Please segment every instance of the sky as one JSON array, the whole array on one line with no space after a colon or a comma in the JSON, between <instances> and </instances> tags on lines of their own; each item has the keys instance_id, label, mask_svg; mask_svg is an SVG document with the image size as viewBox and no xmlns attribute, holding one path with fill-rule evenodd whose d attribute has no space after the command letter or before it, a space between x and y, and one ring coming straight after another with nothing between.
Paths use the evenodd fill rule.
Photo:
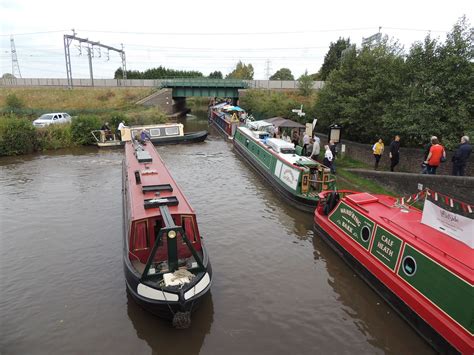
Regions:
<instances>
[{"instance_id":1,"label":"sky","mask_svg":"<svg viewBox=\"0 0 474 355\"><path fill-rule=\"evenodd\" d=\"M66 78L63 36L76 30L76 36L117 48L125 47L127 70L144 70L162 65L171 69L200 71L205 75L217 70L225 75L232 71L239 60L254 67L254 79L266 79L280 68L289 68L296 78L305 72L314 73L319 70L331 43L344 36L359 46L363 38L379 32L399 41L407 52L414 41L422 41L427 34L444 41L447 33L461 16L466 15L472 27L474 20L474 0L430 1L421 0L373 1L362 0L316 1L272 1L242 0L226 2L204 0L184 1L117 1L83 0L79 2L46 0L0 0L0 75L12 72L11 35L13 37L22 78ZM94 78L113 78L115 70L121 66L121 57L115 52L100 51L96 48L92 59ZM89 78L89 65L86 46L74 41L70 46L73 78Z\"/></svg>"}]
</instances>

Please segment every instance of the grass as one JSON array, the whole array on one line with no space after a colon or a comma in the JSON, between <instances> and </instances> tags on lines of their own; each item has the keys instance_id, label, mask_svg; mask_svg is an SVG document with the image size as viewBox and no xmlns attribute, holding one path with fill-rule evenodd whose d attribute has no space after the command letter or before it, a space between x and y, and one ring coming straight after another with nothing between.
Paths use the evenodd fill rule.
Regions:
<instances>
[{"instance_id":1,"label":"grass","mask_svg":"<svg viewBox=\"0 0 474 355\"><path fill-rule=\"evenodd\" d=\"M133 108L135 102L142 98L147 96L154 91L150 88L75 88L71 90L64 88L0 88L0 108L6 108L6 99L8 95L12 94L16 95L23 104L23 108L27 110L37 110L45 112L72 112L98 110L129 109Z\"/></svg>"},{"instance_id":2,"label":"grass","mask_svg":"<svg viewBox=\"0 0 474 355\"><path fill-rule=\"evenodd\" d=\"M347 157L340 158L336 160L337 182L338 189L348 189L360 191L365 191L378 194L384 194L393 196L397 196L396 193L383 187L383 186L369 179L358 176L356 173L346 170L349 169L359 168L364 169L370 169L369 164L355 160L346 156Z\"/></svg>"}]
</instances>

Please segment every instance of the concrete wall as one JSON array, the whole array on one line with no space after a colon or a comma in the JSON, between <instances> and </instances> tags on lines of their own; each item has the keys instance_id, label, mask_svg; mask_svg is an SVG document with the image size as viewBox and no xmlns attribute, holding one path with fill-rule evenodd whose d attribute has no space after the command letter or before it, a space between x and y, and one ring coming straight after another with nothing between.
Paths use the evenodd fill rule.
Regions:
<instances>
[{"instance_id":1,"label":"concrete wall","mask_svg":"<svg viewBox=\"0 0 474 355\"><path fill-rule=\"evenodd\" d=\"M58 87L68 87L67 79L27 78L19 78L17 79L0 79L0 87L28 87L35 86ZM170 81L166 79L161 80L133 79L128 80L116 79L94 79L94 87L159 87L163 81ZM249 86L249 88L279 90L293 90L298 88L298 81L281 81L259 80L244 80ZM91 87L92 83L90 79L73 79L73 87ZM320 81L315 81L313 86L315 90L321 89L324 83Z\"/></svg>"},{"instance_id":2,"label":"concrete wall","mask_svg":"<svg viewBox=\"0 0 474 355\"><path fill-rule=\"evenodd\" d=\"M423 160L424 153L422 148L402 148L400 150L400 163L395 167L395 171L404 172L417 173L421 172L421 164ZM373 165L374 163L374 158L372 152L372 148L373 144L362 144L346 140L342 140L342 144L345 144L346 154L352 158ZM437 171L437 175L450 175L452 170L451 158L454 153L451 151L446 151L447 155L447 161L441 164ZM384 169L389 170L390 165L389 152L389 146L390 142L385 142L385 150L380 162L380 169ZM474 156L471 156L466 168L466 176L474 176ZM323 145L327 140L327 135L318 134L320 137ZM342 149L339 146L339 151Z\"/></svg>"},{"instance_id":3,"label":"concrete wall","mask_svg":"<svg viewBox=\"0 0 474 355\"><path fill-rule=\"evenodd\" d=\"M474 204L474 177L463 177L436 175L425 175L421 174L390 172L359 169L349 169L353 172L363 177L367 178L387 187L403 195L409 195L417 192L419 183L424 188L429 188L435 191L451 196L467 203Z\"/></svg>"}]
</instances>

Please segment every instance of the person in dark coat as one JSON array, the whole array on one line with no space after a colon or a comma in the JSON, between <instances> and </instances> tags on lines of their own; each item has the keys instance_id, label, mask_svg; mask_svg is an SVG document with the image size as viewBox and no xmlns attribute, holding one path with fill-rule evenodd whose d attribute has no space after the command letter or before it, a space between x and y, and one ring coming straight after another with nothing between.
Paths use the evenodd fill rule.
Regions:
<instances>
[{"instance_id":1,"label":"person in dark coat","mask_svg":"<svg viewBox=\"0 0 474 355\"><path fill-rule=\"evenodd\" d=\"M329 143L329 148L332 153L333 158L330 165L331 171L332 174L336 174L336 167L335 162L337 155L337 144L333 141L335 140L330 140Z\"/></svg>"},{"instance_id":2,"label":"person in dark coat","mask_svg":"<svg viewBox=\"0 0 474 355\"><path fill-rule=\"evenodd\" d=\"M428 174L428 170L427 165L425 162L427 160L430 150L431 146L432 146L431 142L434 138L438 138L436 136L432 136L427 144L424 145L424 154L422 166L422 174Z\"/></svg>"},{"instance_id":3,"label":"person in dark coat","mask_svg":"<svg viewBox=\"0 0 474 355\"><path fill-rule=\"evenodd\" d=\"M393 173L395 167L399 162L400 136L396 135L390 145L389 150L389 155L391 162L390 169Z\"/></svg>"},{"instance_id":4,"label":"person in dark coat","mask_svg":"<svg viewBox=\"0 0 474 355\"><path fill-rule=\"evenodd\" d=\"M465 168L470 155L472 151L472 147L469 143L469 137L464 135L461 139L461 144L459 145L452 158L453 167L452 174L456 176L464 176L465 172Z\"/></svg>"}]
</instances>

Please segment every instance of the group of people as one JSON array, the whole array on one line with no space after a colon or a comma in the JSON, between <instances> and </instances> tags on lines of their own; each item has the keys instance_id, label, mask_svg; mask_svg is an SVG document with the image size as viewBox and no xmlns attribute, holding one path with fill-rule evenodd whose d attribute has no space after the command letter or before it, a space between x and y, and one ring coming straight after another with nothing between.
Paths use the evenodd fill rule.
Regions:
<instances>
[{"instance_id":1,"label":"group of people","mask_svg":"<svg viewBox=\"0 0 474 355\"><path fill-rule=\"evenodd\" d=\"M303 155L308 156L312 159L316 161L320 162L320 158L321 146L320 138L315 135L312 139L306 133L303 137ZM324 145L324 157L322 163L331 170L331 173L336 174L336 167L335 162L337 151L335 142L332 140L330 140L328 145Z\"/></svg>"},{"instance_id":2,"label":"group of people","mask_svg":"<svg viewBox=\"0 0 474 355\"><path fill-rule=\"evenodd\" d=\"M432 136L429 143L424 146L424 154L422 166L422 174L436 174L436 170L441 164L446 161L446 153L445 148L441 145L439 140L436 136ZM466 165L472 150L468 136L462 136L460 144L454 153L452 160L452 175L459 176L464 176ZM389 147L390 169L393 172L396 165L398 165L400 158L400 136L396 135L391 143ZM377 170L379 166L379 163L384 151L384 144L382 139L380 138L372 147L373 154L375 161L374 169Z\"/></svg>"},{"instance_id":3,"label":"group of people","mask_svg":"<svg viewBox=\"0 0 474 355\"><path fill-rule=\"evenodd\" d=\"M109 126L108 122L106 122L102 125L101 130L104 131L105 140L113 140L114 136ZM141 141L143 143L146 141L151 139L149 133L146 129L142 129L139 136L135 137L136 139ZM121 137L121 130L125 128L129 128L125 125L125 121L122 120L119 124L116 131L117 137L120 141Z\"/></svg>"},{"instance_id":4,"label":"group of people","mask_svg":"<svg viewBox=\"0 0 474 355\"><path fill-rule=\"evenodd\" d=\"M102 125L101 129L104 133L105 137L105 140L114 140L114 136L111 129L110 128L108 122L106 122ZM120 141L121 137L121 129L126 128L125 121L121 121L118 126L116 131L117 137Z\"/></svg>"}]
</instances>

